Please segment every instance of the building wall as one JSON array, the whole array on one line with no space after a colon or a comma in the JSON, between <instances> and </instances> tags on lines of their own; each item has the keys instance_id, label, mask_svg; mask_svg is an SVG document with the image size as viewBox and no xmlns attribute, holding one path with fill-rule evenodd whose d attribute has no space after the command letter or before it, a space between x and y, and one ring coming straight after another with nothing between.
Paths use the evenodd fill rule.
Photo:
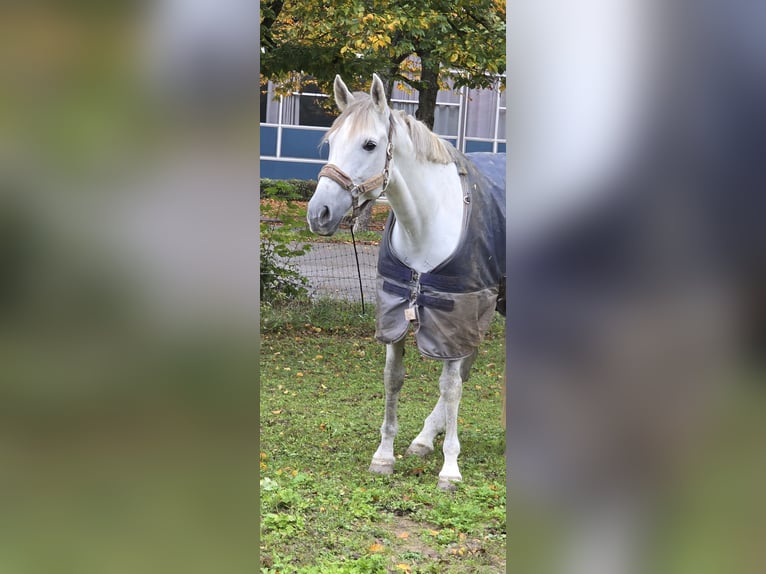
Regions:
<instances>
[{"instance_id":1,"label":"building wall","mask_svg":"<svg viewBox=\"0 0 766 574\"><path fill-rule=\"evenodd\" d=\"M329 111L320 105L327 95L308 91L274 99L272 86L268 85L268 92L262 97L261 108L260 142L261 177L275 179L316 179L319 171L327 160L328 147L318 145L331 124L337 112ZM435 117L434 132L465 152L483 151L490 152L505 152L505 92L497 90L477 90L460 89L439 92ZM395 87L392 93L391 106L413 115L417 106L418 92L410 94Z\"/></svg>"}]
</instances>

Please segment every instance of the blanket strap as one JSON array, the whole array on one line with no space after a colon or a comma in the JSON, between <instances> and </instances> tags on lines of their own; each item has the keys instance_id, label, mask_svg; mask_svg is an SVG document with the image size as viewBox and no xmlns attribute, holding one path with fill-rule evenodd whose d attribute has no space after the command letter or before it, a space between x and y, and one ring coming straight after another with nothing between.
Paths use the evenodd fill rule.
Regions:
<instances>
[{"instance_id":1,"label":"blanket strap","mask_svg":"<svg viewBox=\"0 0 766 574\"><path fill-rule=\"evenodd\" d=\"M446 311L453 311L455 303L454 300L436 297L418 292L415 302L419 305L430 308L438 309ZM384 280L383 285L383 291L395 295L399 296L406 300L410 300L411 292L409 288L389 282Z\"/></svg>"}]
</instances>

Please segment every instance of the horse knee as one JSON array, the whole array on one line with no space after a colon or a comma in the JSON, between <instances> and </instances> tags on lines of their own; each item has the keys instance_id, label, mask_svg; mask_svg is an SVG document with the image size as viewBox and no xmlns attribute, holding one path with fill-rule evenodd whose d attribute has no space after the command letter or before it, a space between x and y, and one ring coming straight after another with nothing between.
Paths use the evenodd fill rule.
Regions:
<instances>
[{"instance_id":1,"label":"horse knee","mask_svg":"<svg viewBox=\"0 0 766 574\"><path fill-rule=\"evenodd\" d=\"M462 393L462 379L458 376L443 376L440 380L440 393L442 398L449 403L455 400L460 400Z\"/></svg>"}]
</instances>

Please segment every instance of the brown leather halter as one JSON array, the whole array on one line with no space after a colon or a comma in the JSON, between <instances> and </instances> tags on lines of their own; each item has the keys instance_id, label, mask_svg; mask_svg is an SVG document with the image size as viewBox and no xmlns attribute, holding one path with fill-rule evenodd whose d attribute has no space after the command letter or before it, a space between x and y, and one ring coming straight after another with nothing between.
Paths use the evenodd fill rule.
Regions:
<instances>
[{"instance_id":1,"label":"brown leather halter","mask_svg":"<svg viewBox=\"0 0 766 574\"><path fill-rule=\"evenodd\" d=\"M352 220L356 219L363 208L371 200L367 200L360 204L358 202L360 196L376 189L382 187L381 193L386 190L390 180L390 172L389 168L393 153L393 144L392 140L394 127L393 115L389 114L389 120L388 141L386 149L386 158L383 170L381 173L366 180L358 184L354 184L352 178L337 166L330 163L325 164L319 172L318 179L322 177L327 177L335 182L351 195L352 199Z\"/></svg>"}]
</instances>

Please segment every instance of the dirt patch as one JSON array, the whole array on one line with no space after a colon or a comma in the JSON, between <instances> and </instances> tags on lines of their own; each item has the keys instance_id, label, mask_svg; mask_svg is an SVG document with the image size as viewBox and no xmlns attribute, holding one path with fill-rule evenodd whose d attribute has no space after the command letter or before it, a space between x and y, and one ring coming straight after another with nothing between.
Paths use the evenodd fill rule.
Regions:
<instances>
[{"instance_id":1,"label":"dirt patch","mask_svg":"<svg viewBox=\"0 0 766 574\"><path fill-rule=\"evenodd\" d=\"M398 554L413 553L420 554L425 560L435 561L439 559L441 554L438 549L428 544L421 536L423 532L428 530L428 526L421 522L416 522L411 520L405 516L395 516L393 523L384 528L390 531L395 537L395 549ZM434 526L432 532L436 531Z\"/></svg>"},{"instance_id":2,"label":"dirt patch","mask_svg":"<svg viewBox=\"0 0 766 574\"><path fill-rule=\"evenodd\" d=\"M457 541L446 546L440 546L437 541L439 534L438 527L422 522L416 522L405 516L395 516L391 524L383 527L393 534L392 550L400 557L419 557L417 561L420 565L433 564L437 563L443 566L446 572L495 572L501 574L506 572L505 543L471 537L461 533ZM433 537L433 543L429 542L428 537Z\"/></svg>"}]
</instances>

